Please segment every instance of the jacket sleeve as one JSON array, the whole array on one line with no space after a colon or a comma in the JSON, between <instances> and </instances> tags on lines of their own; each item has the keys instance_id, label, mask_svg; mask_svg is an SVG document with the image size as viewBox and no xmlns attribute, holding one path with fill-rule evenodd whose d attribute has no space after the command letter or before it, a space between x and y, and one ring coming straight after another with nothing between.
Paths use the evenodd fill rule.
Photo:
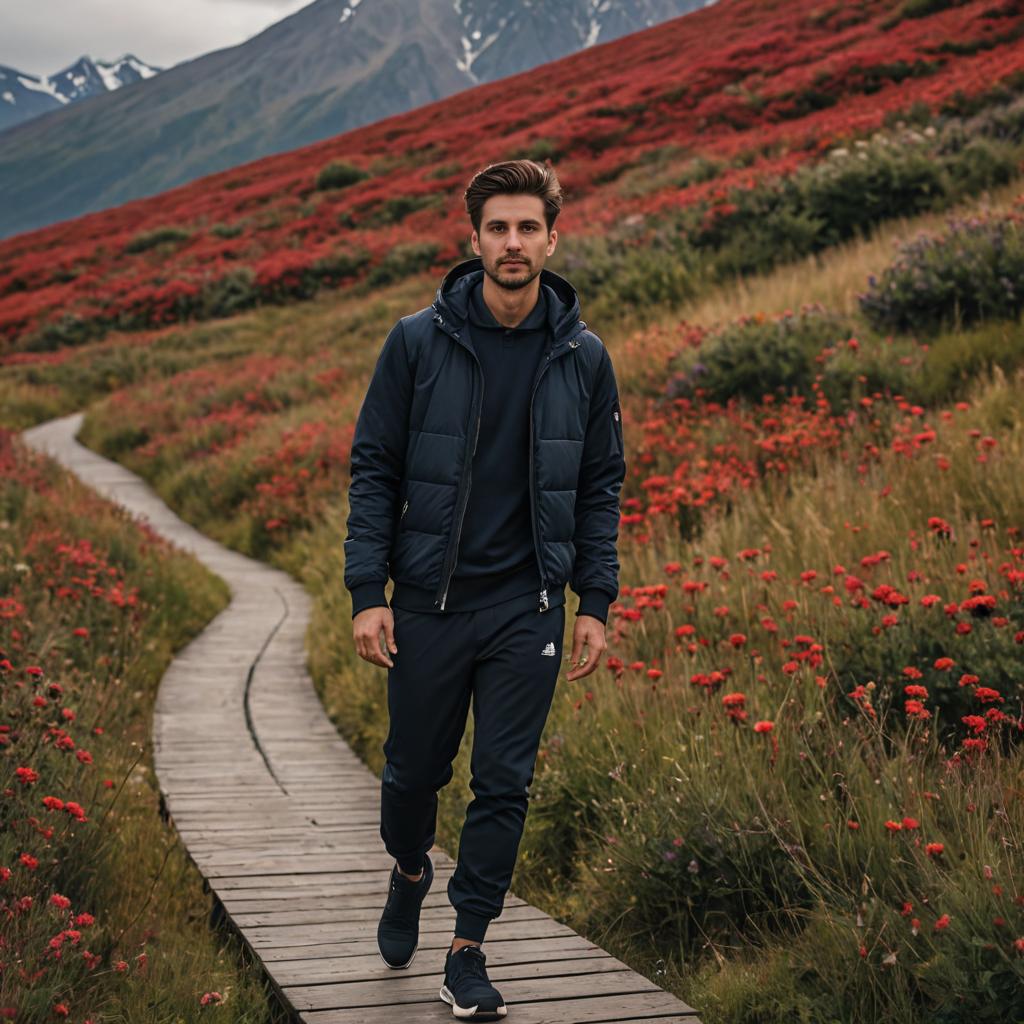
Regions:
<instances>
[{"instance_id":1,"label":"jacket sleeve","mask_svg":"<svg viewBox=\"0 0 1024 1024\"><path fill-rule=\"evenodd\" d=\"M401 481L403 475L413 381L402 324L399 319L386 338L357 418L351 449L351 476L346 539L344 543L344 583L352 598L352 617L370 606L387 606L385 586L389 576L388 556L394 537Z\"/></svg>"},{"instance_id":2,"label":"jacket sleeve","mask_svg":"<svg viewBox=\"0 0 1024 1024\"><path fill-rule=\"evenodd\" d=\"M595 374L576 497L574 542L576 553L570 587L580 598L576 615L591 615L606 623L609 604L618 597L620 567L617 554L617 543L620 514L619 498L626 471L620 407L616 380L608 350L602 345L600 362Z\"/></svg>"}]
</instances>

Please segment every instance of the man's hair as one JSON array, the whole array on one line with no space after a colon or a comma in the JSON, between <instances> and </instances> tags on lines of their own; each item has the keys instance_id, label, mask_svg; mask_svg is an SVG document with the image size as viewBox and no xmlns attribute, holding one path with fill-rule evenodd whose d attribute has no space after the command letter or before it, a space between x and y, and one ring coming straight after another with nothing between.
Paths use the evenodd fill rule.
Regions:
<instances>
[{"instance_id":1,"label":"man's hair","mask_svg":"<svg viewBox=\"0 0 1024 1024\"><path fill-rule=\"evenodd\" d=\"M562 193L560 184L552 167L529 159L517 159L489 165L474 176L465 192L465 205L475 230L480 231L483 206L489 197L504 194L523 194L534 195L542 199L547 230L551 231L562 206Z\"/></svg>"}]
</instances>

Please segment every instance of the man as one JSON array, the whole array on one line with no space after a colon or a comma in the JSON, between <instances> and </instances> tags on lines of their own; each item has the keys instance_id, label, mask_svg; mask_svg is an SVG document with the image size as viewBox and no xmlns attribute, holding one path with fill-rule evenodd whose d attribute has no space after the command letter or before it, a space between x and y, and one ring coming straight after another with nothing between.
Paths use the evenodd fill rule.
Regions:
<instances>
[{"instance_id":1,"label":"man","mask_svg":"<svg viewBox=\"0 0 1024 1024\"><path fill-rule=\"evenodd\" d=\"M506 1015L505 1003L487 977L482 943L490 920L500 915L516 861L540 737L553 699L563 643L566 581L578 596L569 681L593 672L604 650L608 606L618 595L618 500L626 469L617 387L608 351L579 318L579 298L569 282L543 267L555 250L562 190L551 167L516 159L489 166L474 176L465 193L474 257L447 272L431 305L398 321L387 336L357 420L353 442L344 576L352 597L354 644L362 659L388 668L389 725L381 790L381 837L396 861L378 931L379 952L389 968L408 968L417 949L420 907L432 881L438 790L450 781L472 698L475 728L471 761L473 797L462 829L457 865L446 890L457 915L440 994L459 1019L495 1019ZM390 609L384 594L388 576L395 580Z\"/></svg>"}]
</instances>

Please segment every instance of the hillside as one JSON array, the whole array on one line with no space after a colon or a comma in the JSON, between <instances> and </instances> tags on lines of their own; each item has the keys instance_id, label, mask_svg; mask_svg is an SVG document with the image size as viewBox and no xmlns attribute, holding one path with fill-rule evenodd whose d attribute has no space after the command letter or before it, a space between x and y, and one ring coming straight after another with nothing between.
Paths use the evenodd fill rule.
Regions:
<instances>
[{"instance_id":1,"label":"hillside","mask_svg":"<svg viewBox=\"0 0 1024 1024\"><path fill-rule=\"evenodd\" d=\"M54 348L101 335L112 326L139 328L229 312L259 303L307 298L319 288L365 280L371 284L450 261L465 250L466 227L461 191L476 168L511 155L553 159L565 187L568 204L560 226L567 235L601 237L615 230L636 247L681 230L677 216L690 213L697 226L718 228L754 183L822 161L830 151L872 134L901 114L927 119L940 110L969 112L994 96L1012 96L1024 78L1024 11L1012 3L971 2L916 18L903 17L900 0L881 0L826 8L811 0L771 6L756 0L724 0L712 7L497 83L489 84L311 146L234 168L157 196L0 242L0 331L9 347Z\"/></svg>"},{"instance_id":2,"label":"hillside","mask_svg":"<svg viewBox=\"0 0 1024 1024\"><path fill-rule=\"evenodd\" d=\"M246 161L295 148L544 63L690 11L705 0L317 0L241 43L182 62L131 94L102 96L80 109L65 109L9 130L0 141L0 237L156 193Z\"/></svg>"}]
</instances>

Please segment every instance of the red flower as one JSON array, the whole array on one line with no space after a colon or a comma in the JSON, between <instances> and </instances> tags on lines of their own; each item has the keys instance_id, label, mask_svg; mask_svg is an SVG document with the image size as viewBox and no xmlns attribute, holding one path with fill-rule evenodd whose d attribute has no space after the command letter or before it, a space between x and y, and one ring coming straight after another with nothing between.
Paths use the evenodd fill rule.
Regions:
<instances>
[{"instance_id":1,"label":"red flower","mask_svg":"<svg viewBox=\"0 0 1024 1024\"><path fill-rule=\"evenodd\" d=\"M905 712L908 717L922 720L926 720L931 717L931 712L925 708L922 702L916 699L909 699L905 701Z\"/></svg>"},{"instance_id":2,"label":"red flower","mask_svg":"<svg viewBox=\"0 0 1024 1024\"><path fill-rule=\"evenodd\" d=\"M950 669L955 663L953 659L948 657L939 657L934 663L934 667L936 670L943 671Z\"/></svg>"},{"instance_id":3,"label":"red flower","mask_svg":"<svg viewBox=\"0 0 1024 1024\"><path fill-rule=\"evenodd\" d=\"M950 916L947 914L942 914L936 921L934 927L935 930L944 930L949 926L950 920Z\"/></svg>"},{"instance_id":4,"label":"red flower","mask_svg":"<svg viewBox=\"0 0 1024 1024\"><path fill-rule=\"evenodd\" d=\"M1004 698L1000 695L998 691L988 687L978 686L975 691L975 696L981 703L994 702L1004 702Z\"/></svg>"},{"instance_id":5,"label":"red flower","mask_svg":"<svg viewBox=\"0 0 1024 1024\"><path fill-rule=\"evenodd\" d=\"M944 850L944 844L936 842L926 844L925 853L931 857L936 857L942 854Z\"/></svg>"}]
</instances>

